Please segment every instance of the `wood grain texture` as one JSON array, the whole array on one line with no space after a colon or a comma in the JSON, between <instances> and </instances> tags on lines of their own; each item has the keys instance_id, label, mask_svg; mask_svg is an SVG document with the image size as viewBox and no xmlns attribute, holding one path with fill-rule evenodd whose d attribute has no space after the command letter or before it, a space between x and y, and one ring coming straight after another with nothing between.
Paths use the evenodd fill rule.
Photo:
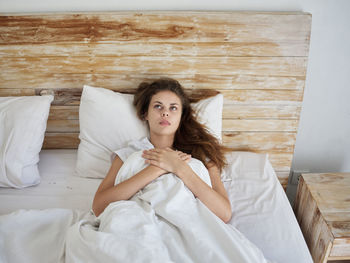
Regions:
<instances>
[{"instance_id":1,"label":"wood grain texture","mask_svg":"<svg viewBox=\"0 0 350 263\"><path fill-rule=\"evenodd\" d=\"M219 75L185 74L187 75L175 74L154 74L150 75L138 74L127 74L123 75L109 74L90 74L68 73L36 72L32 72L25 74L2 74L0 75L4 82L0 83L0 89L14 87L24 89L31 89L35 88L40 89L52 89L63 88L70 89L81 88L83 84L117 90L123 90L137 87L142 81L150 81L159 77L170 76L176 79L187 89L230 89L242 89L246 90L257 89L262 90L266 89L275 90L295 90L303 90L304 86L305 78L298 76L280 76L268 75L270 76L243 74Z\"/></svg>"},{"instance_id":2,"label":"wood grain texture","mask_svg":"<svg viewBox=\"0 0 350 263\"><path fill-rule=\"evenodd\" d=\"M273 56L304 56L306 51L306 46L301 43L295 43L292 45L285 41L275 43L261 42L177 42L173 43L169 42L143 42L129 41L125 43L122 42L117 45L114 43L50 43L31 45L33 44L17 44L10 47L0 45L0 55L4 57L20 57L24 55L32 57L41 56L51 57L54 53L64 57L77 56L83 57L92 56L115 57L123 57L146 56L153 53L153 56L161 57L168 56L175 57L192 56L195 54L199 56L208 56L212 57L219 56L264 56L268 55Z\"/></svg>"},{"instance_id":3,"label":"wood grain texture","mask_svg":"<svg viewBox=\"0 0 350 263\"><path fill-rule=\"evenodd\" d=\"M74 149L78 148L78 146L80 142L78 133L72 133L66 132L62 133L46 132L43 144L43 149Z\"/></svg>"},{"instance_id":4,"label":"wood grain texture","mask_svg":"<svg viewBox=\"0 0 350 263\"><path fill-rule=\"evenodd\" d=\"M350 173L325 173L323 174L304 174L299 183L295 205L295 209L296 215L311 253L315 262L327 262L327 260L350 260L350 201L349 197L350 189Z\"/></svg>"},{"instance_id":5,"label":"wood grain texture","mask_svg":"<svg viewBox=\"0 0 350 263\"><path fill-rule=\"evenodd\" d=\"M103 42L136 41L145 40L150 41L193 42L261 42L274 44L278 50L277 42L287 42L294 41L303 45L304 57L308 50L308 43L304 42L310 38L310 28L305 26L311 24L311 16L300 13L268 13L246 12L195 12L191 11L171 12L163 11L159 12L127 12L71 14L45 14L21 16L11 15L0 17L1 24L0 32L2 36L0 44L5 43L19 44L28 43L36 44L41 43L83 42L88 43Z\"/></svg>"},{"instance_id":6,"label":"wood grain texture","mask_svg":"<svg viewBox=\"0 0 350 263\"><path fill-rule=\"evenodd\" d=\"M159 75L165 75L180 74L185 75L189 74L220 75L239 74L268 75L272 73L276 76L282 76L301 77L306 75L306 58L302 57L198 57L156 57L152 56L132 57L66 57L54 56L52 57L29 57L13 58L3 57L0 66L1 73L0 76L17 73L18 74L29 74L32 72L50 72L64 74L74 73L85 74L119 74L123 75L136 73L150 75L154 74Z\"/></svg>"},{"instance_id":7,"label":"wood grain texture","mask_svg":"<svg viewBox=\"0 0 350 263\"><path fill-rule=\"evenodd\" d=\"M153 80L162 77L171 77L178 80L195 101L210 91L220 91L224 96L223 121L223 143L233 149L269 153L270 159L283 186L286 186L293 154L305 84L311 25L311 15L300 12L219 12L167 11L35 14L0 14L0 96L29 96L38 95L43 90L51 90L56 95L51 107L43 148L77 148L79 143L79 108L81 92L84 84L128 93L132 93L140 82Z\"/></svg>"}]
</instances>

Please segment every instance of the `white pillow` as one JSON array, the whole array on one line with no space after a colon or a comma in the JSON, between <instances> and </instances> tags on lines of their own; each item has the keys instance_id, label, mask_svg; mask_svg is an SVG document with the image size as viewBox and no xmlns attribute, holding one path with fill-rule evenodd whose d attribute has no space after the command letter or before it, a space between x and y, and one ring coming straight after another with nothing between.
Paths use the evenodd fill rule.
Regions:
<instances>
[{"instance_id":1,"label":"white pillow","mask_svg":"<svg viewBox=\"0 0 350 263\"><path fill-rule=\"evenodd\" d=\"M50 105L54 97L51 94L46 96L9 97L0 97L0 187L7 187L21 188L38 184L40 181L40 177L37 164L39 160L39 153L42 147L48 117L49 113Z\"/></svg>"},{"instance_id":2,"label":"white pillow","mask_svg":"<svg viewBox=\"0 0 350 263\"><path fill-rule=\"evenodd\" d=\"M105 177L111 164L111 154L116 150L126 147L128 142L132 140L137 140L142 138L148 136L148 131L147 124L141 121L137 116L135 107L133 105L133 95L119 93L108 89L92 87L85 85L82 93L79 111L80 135L79 134L80 142L78 149L76 171L77 175L82 177L103 178ZM207 125L209 130L221 140L221 124L223 100L223 95L219 94L214 97L206 99L192 105L197 112L198 118L201 122Z\"/></svg>"}]
</instances>

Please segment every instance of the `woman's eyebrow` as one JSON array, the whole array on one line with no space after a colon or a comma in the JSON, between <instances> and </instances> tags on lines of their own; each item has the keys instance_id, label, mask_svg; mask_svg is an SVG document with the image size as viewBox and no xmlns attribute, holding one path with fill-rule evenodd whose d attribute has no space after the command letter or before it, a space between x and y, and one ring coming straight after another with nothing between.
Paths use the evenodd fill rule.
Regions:
<instances>
[{"instance_id":1,"label":"woman's eyebrow","mask_svg":"<svg viewBox=\"0 0 350 263\"><path fill-rule=\"evenodd\" d=\"M153 104L157 104L155 103L160 104L164 104L162 102L158 101L154 101ZM180 105L177 103L170 103L170 105Z\"/></svg>"}]
</instances>

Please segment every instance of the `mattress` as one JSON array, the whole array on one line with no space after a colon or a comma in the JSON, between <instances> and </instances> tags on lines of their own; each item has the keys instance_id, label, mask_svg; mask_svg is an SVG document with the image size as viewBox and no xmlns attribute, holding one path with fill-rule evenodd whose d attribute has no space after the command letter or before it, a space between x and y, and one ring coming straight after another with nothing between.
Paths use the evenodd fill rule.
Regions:
<instances>
[{"instance_id":1,"label":"mattress","mask_svg":"<svg viewBox=\"0 0 350 263\"><path fill-rule=\"evenodd\" d=\"M57 149L55 150L42 150L40 153L39 170L42 181L38 185L21 189L0 188L0 214L6 214L19 209L35 209L58 208L67 208L86 211L91 209L93 198L96 191L102 179L82 178L75 175L75 168L77 153L77 149Z\"/></svg>"},{"instance_id":2,"label":"mattress","mask_svg":"<svg viewBox=\"0 0 350 263\"><path fill-rule=\"evenodd\" d=\"M233 213L230 223L245 235L251 241L261 249L267 258L276 262L313 262L302 234L287 197L277 178L269 161L262 155L251 155L247 154L232 155L228 160L231 164L229 174L224 175L224 184L230 197ZM77 150L58 149L56 150L42 150L40 154L39 169L42 181L39 185L22 189L0 188L0 214L6 214L21 209L67 208L82 211L90 211L94 195L102 179L83 178L75 175L75 167L77 155ZM259 175L263 169L263 176Z\"/></svg>"}]
</instances>

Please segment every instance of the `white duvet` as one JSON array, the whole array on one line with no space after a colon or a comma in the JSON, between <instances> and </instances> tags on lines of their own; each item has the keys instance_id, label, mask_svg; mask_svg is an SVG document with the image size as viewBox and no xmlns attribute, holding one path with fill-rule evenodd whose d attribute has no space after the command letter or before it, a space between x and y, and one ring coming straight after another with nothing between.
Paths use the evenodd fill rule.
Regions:
<instances>
[{"instance_id":1,"label":"white duvet","mask_svg":"<svg viewBox=\"0 0 350 263\"><path fill-rule=\"evenodd\" d=\"M267 262L260 250L231 225L224 223L196 198L177 176L169 173L158 178L134 195L130 200L111 203L100 216L96 218L91 214L65 209L29 210L21 210L11 214L0 217L0 262L7 262L179 262ZM136 152L129 157L120 170L116 179L116 184L128 178L143 168L145 164L140 152ZM210 179L207 171L199 161L192 159L189 166L206 182L210 185Z\"/></svg>"}]
</instances>

